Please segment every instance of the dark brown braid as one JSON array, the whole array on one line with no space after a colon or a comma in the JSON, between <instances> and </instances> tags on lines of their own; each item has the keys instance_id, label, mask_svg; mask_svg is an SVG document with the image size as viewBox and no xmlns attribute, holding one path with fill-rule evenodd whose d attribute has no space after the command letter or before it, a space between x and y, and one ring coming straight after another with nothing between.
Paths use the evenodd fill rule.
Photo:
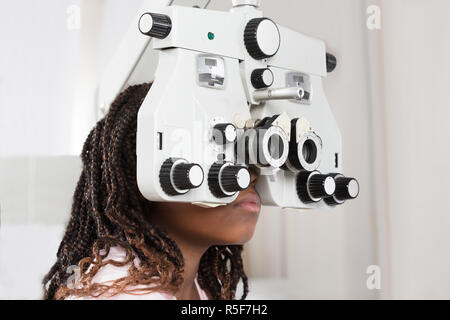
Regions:
<instances>
[{"instance_id":1,"label":"dark brown braid","mask_svg":"<svg viewBox=\"0 0 450 320\"><path fill-rule=\"evenodd\" d=\"M152 204L139 193L136 181L136 132L138 111L152 84L143 84L129 87L116 98L105 118L98 122L85 141L81 155L83 167L74 195L70 219L57 253L57 260L43 280L44 292L44 299L62 299L70 296L87 296L114 295L120 293L142 294L156 291L175 294L183 282L182 275L184 264L184 259L178 246L163 230L149 223L145 217ZM246 298L248 291L248 282L244 270L241 254L243 249L242 245L212 246L206 251L201 260L198 272L198 283L211 299L235 299L237 284L242 278L244 289L242 299ZM115 280L109 285L94 283L92 279L100 268L108 264L119 266L129 265L129 276ZM66 272L71 265L78 265L81 271L80 287L68 288L67 283L71 274ZM121 246L127 254L125 261L104 260L113 246ZM145 285L146 289L134 289L138 285ZM139 264L135 266L134 259L138 258Z\"/></svg>"}]
</instances>

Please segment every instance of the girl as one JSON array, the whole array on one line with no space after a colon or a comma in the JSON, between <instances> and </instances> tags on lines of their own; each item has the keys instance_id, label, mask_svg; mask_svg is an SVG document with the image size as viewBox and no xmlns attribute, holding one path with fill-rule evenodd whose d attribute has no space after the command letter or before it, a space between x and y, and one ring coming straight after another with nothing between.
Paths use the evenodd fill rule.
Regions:
<instances>
[{"instance_id":1,"label":"girl","mask_svg":"<svg viewBox=\"0 0 450 320\"><path fill-rule=\"evenodd\" d=\"M204 208L184 203L157 203L146 200L139 192L136 180L136 128L138 111L152 84L144 84L129 87L117 97L105 118L98 122L87 138L81 155L83 167L74 195L70 219L57 253L57 260L43 280L45 299L83 299L102 298L127 299L235 299L237 284L243 280L243 300L248 294L248 282L244 270L242 256L243 244L251 239L260 212L260 199L254 187L258 176L252 171L252 183L247 190L240 192L236 200L228 205L215 208Z\"/></svg>"}]
</instances>

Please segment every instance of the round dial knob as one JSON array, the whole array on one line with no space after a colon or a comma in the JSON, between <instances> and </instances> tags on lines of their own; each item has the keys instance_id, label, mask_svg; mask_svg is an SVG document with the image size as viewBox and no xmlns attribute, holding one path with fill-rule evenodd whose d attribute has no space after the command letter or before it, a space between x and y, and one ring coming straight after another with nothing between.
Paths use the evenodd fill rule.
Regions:
<instances>
[{"instance_id":1,"label":"round dial knob","mask_svg":"<svg viewBox=\"0 0 450 320\"><path fill-rule=\"evenodd\" d=\"M331 206L342 204L347 200L355 199L359 194L360 189L358 181L354 178L346 177L341 174L334 174L334 178L336 182L336 190L333 196L326 198L325 201Z\"/></svg>"},{"instance_id":2,"label":"round dial knob","mask_svg":"<svg viewBox=\"0 0 450 320\"><path fill-rule=\"evenodd\" d=\"M360 190L358 181L355 178L339 177L336 180L336 188L335 197L338 199L342 200L346 200L355 199L359 194L359 190Z\"/></svg>"},{"instance_id":3,"label":"round dial knob","mask_svg":"<svg viewBox=\"0 0 450 320\"><path fill-rule=\"evenodd\" d=\"M335 56L329 53L326 53L326 65L327 71L328 73L333 72L337 65L337 60Z\"/></svg>"},{"instance_id":4,"label":"round dial knob","mask_svg":"<svg viewBox=\"0 0 450 320\"><path fill-rule=\"evenodd\" d=\"M334 193L336 188L336 184L334 178L330 175L324 175L317 171L310 172L306 171L301 171L297 178L297 192L299 197L302 202L307 203L311 203L318 202L324 198L332 196Z\"/></svg>"},{"instance_id":5,"label":"round dial knob","mask_svg":"<svg viewBox=\"0 0 450 320\"><path fill-rule=\"evenodd\" d=\"M223 124L218 124L214 126L213 133L213 139L217 144L222 145L235 142L237 135L236 127L232 124L228 123L221 123Z\"/></svg>"},{"instance_id":6,"label":"round dial knob","mask_svg":"<svg viewBox=\"0 0 450 320\"><path fill-rule=\"evenodd\" d=\"M168 158L163 164L161 168L159 177L161 186L165 193L172 196L179 195L187 193L191 189L198 188L203 183L204 177L204 172L200 165L187 162L185 159L173 158Z\"/></svg>"},{"instance_id":7,"label":"round dial knob","mask_svg":"<svg viewBox=\"0 0 450 320\"><path fill-rule=\"evenodd\" d=\"M255 60L260 60L272 57L278 52L281 42L280 32L275 22L267 18L253 18L247 24L244 34L244 42L248 52Z\"/></svg>"},{"instance_id":8,"label":"round dial knob","mask_svg":"<svg viewBox=\"0 0 450 320\"><path fill-rule=\"evenodd\" d=\"M251 178L249 170L244 166L239 166L229 162L224 163L217 163L213 164L209 172L208 177L208 184L211 192L215 197L220 198L228 197L233 196L236 192L244 190L248 188L250 184Z\"/></svg>"},{"instance_id":9,"label":"round dial knob","mask_svg":"<svg viewBox=\"0 0 450 320\"><path fill-rule=\"evenodd\" d=\"M204 176L201 166L197 164L186 163L177 165L173 168L173 182L175 186L179 189L183 190L197 188L202 184Z\"/></svg>"},{"instance_id":10,"label":"round dial knob","mask_svg":"<svg viewBox=\"0 0 450 320\"><path fill-rule=\"evenodd\" d=\"M327 175L317 174L309 178L308 188L310 195L314 198L322 198L332 196L336 189L336 183L333 177Z\"/></svg>"},{"instance_id":11,"label":"round dial knob","mask_svg":"<svg viewBox=\"0 0 450 320\"><path fill-rule=\"evenodd\" d=\"M172 23L170 17L166 15L153 13L144 13L139 20L139 29L142 34L160 39L164 39L169 35L172 28Z\"/></svg>"},{"instance_id":12,"label":"round dial knob","mask_svg":"<svg viewBox=\"0 0 450 320\"><path fill-rule=\"evenodd\" d=\"M262 68L260 69L256 69L252 72L251 79L252 84L255 89L261 89L271 87L274 81L274 76L272 71L268 68Z\"/></svg>"}]
</instances>

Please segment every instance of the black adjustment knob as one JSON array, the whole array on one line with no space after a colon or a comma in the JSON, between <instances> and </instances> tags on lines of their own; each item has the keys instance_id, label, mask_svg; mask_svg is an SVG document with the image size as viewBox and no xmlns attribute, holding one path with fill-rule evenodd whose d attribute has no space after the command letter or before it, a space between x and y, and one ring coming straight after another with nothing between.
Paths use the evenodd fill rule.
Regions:
<instances>
[{"instance_id":1,"label":"black adjustment knob","mask_svg":"<svg viewBox=\"0 0 450 320\"><path fill-rule=\"evenodd\" d=\"M223 169L221 176L221 183L224 190L228 192L235 192L244 190L248 188L251 180L249 171L246 167L242 166L228 166Z\"/></svg>"},{"instance_id":2,"label":"black adjustment knob","mask_svg":"<svg viewBox=\"0 0 450 320\"><path fill-rule=\"evenodd\" d=\"M223 145L235 142L237 135L236 127L233 124L229 123L221 123L223 124L218 124L214 126L213 131L213 139L217 144L222 145Z\"/></svg>"},{"instance_id":3,"label":"black adjustment knob","mask_svg":"<svg viewBox=\"0 0 450 320\"><path fill-rule=\"evenodd\" d=\"M163 14L151 13L144 13L139 20L139 29L142 34L160 39L166 38L170 33L172 28L172 24L171 20L169 16Z\"/></svg>"},{"instance_id":4,"label":"black adjustment knob","mask_svg":"<svg viewBox=\"0 0 450 320\"><path fill-rule=\"evenodd\" d=\"M335 56L329 53L326 53L326 64L327 72L329 73L333 72L337 65L337 60Z\"/></svg>"},{"instance_id":5,"label":"black adjustment knob","mask_svg":"<svg viewBox=\"0 0 450 320\"><path fill-rule=\"evenodd\" d=\"M274 76L272 71L268 68L263 68L259 69L256 69L252 72L251 77L251 82L254 88L257 89L262 89L270 87L273 84L274 80Z\"/></svg>"},{"instance_id":6,"label":"black adjustment knob","mask_svg":"<svg viewBox=\"0 0 450 320\"><path fill-rule=\"evenodd\" d=\"M340 176L335 179L336 181L336 191L334 195L336 199L343 201L347 200L354 199L359 195L359 190L360 190L358 181L354 178L352 178Z\"/></svg>"},{"instance_id":7,"label":"black adjustment knob","mask_svg":"<svg viewBox=\"0 0 450 320\"><path fill-rule=\"evenodd\" d=\"M244 190L248 188L250 184L251 180L250 172L246 167L242 166L233 165L232 163L227 162L225 163L217 163L213 164L209 172L208 177L208 184L211 192L215 197L220 198L229 197L233 196L236 192Z\"/></svg>"},{"instance_id":8,"label":"black adjustment knob","mask_svg":"<svg viewBox=\"0 0 450 320\"><path fill-rule=\"evenodd\" d=\"M333 195L336 189L336 183L333 177L328 175L316 174L311 177L308 184L308 190L312 197L317 198L324 198Z\"/></svg>"},{"instance_id":9,"label":"black adjustment knob","mask_svg":"<svg viewBox=\"0 0 450 320\"><path fill-rule=\"evenodd\" d=\"M169 158L162 165L159 176L162 189L167 194L173 196L187 193L191 189L198 188L203 183L204 177L204 172L200 165L189 163L186 160L177 158Z\"/></svg>"},{"instance_id":10,"label":"black adjustment knob","mask_svg":"<svg viewBox=\"0 0 450 320\"><path fill-rule=\"evenodd\" d=\"M244 42L250 56L257 60L260 60L272 57L278 52L281 42L281 38L279 30L275 22L267 18L253 18L247 24L244 33Z\"/></svg>"},{"instance_id":11,"label":"black adjustment knob","mask_svg":"<svg viewBox=\"0 0 450 320\"><path fill-rule=\"evenodd\" d=\"M311 172L307 171L301 171L297 177L297 192L299 197L302 202L307 203L311 203L318 202L324 198L332 195L335 191L336 185L334 180L332 176L328 175L323 175L316 171Z\"/></svg>"},{"instance_id":12,"label":"black adjustment knob","mask_svg":"<svg viewBox=\"0 0 450 320\"><path fill-rule=\"evenodd\" d=\"M336 190L333 196L325 198L325 202L330 206L334 206L343 204L346 200L355 199L359 194L359 190L360 190L358 181L354 178L348 178L340 174L332 174L336 182Z\"/></svg>"},{"instance_id":13,"label":"black adjustment knob","mask_svg":"<svg viewBox=\"0 0 450 320\"><path fill-rule=\"evenodd\" d=\"M198 188L202 184L204 177L203 170L200 165L196 164L182 163L183 164L176 165L173 169L173 181L176 187L182 190Z\"/></svg>"}]
</instances>

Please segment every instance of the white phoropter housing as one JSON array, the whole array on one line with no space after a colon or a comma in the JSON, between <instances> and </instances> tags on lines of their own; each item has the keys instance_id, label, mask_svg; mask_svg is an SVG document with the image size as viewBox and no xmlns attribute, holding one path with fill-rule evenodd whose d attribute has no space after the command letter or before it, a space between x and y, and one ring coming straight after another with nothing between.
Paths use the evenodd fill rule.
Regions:
<instances>
[{"instance_id":1,"label":"white phoropter housing","mask_svg":"<svg viewBox=\"0 0 450 320\"><path fill-rule=\"evenodd\" d=\"M277 206L285 208L314 208L339 205L358 196L359 188L357 180L342 175L342 156L341 135L323 91L322 80L336 65L335 57L327 53L323 42L288 29L263 16L257 0L235 0L230 12L200 9L207 6L209 1L196 7L175 5L170 0L158 7L154 5L141 13L138 23L140 39L130 29L128 39L115 59L120 62L118 71L109 78L114 85L100 87L100 103L107 106L124 85L139 80L154 81L139 111L137 137L137 171L138 185L142 194L151 201L187 202L210 206L231 203L250 183L249 165L254 167L260 175L256 188L264 205ZM125 53L127 45L139 51L133 55Z\"/></svg>"}]
</instances>

